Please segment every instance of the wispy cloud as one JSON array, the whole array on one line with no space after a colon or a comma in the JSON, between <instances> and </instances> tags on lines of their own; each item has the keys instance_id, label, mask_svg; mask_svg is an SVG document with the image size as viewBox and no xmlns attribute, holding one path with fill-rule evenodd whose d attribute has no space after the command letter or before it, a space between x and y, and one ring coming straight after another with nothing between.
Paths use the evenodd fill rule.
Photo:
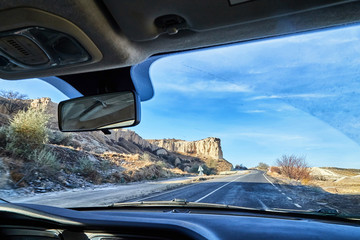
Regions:
<instances>
[{"instance_id":1,"label":"wispy cloud","mask_svg":"<svg viewBox=\"0 0 360 240\"><path fill-rule=\"evenodd\" d=\"M234 131L236 132L227 132L217 133L217 135L215 136L223 137L239 139L244 139L244 137L247 141L251 139L253 140L260 141L280 142L293 141L299 141L310 140L305 136L294 134L278 133L266 132L263 133L259 132L245 132L237 131L239 132Z\"/></svg>"},{"instance_id":2,"label":"wispy cloud","mask_svg":"<svg viewBox=\"0 0 360 240\"><path fill-rule=\"evenodd\" d=\"M159 84L158 88L166 89L168 91L189 92L211 92L228 93L232 92L233 93L242 93L251 92L251 90L249 86L244 84L232 83L214 80L202 80L194 82L188 81L183 81L182 83L168 82L164 82L160 84Z\"/></svg>"},{"instance_id":3,"label":"wispy cloud","mask_svg":"<svg viewBox=\"0 0 360 240\"><path fill-rule=\"evenodd\" d=\"M322 98L333 97L336 95L328 94L286 94L282 95L263 95L253 97L246 99L251 101L269 99L278 99L295 98Z\"/></svg>"},{"instance_id":4,"label":"wispy cloud","mask_svg":"<svg viewBox=\"0 0 360 240\"><path fill-rule=\"evenodd\" d=\"M244 111L244 113L264 113L267 111L263 110L247 110L249 111Z\"/></svg>"}]
</instances>

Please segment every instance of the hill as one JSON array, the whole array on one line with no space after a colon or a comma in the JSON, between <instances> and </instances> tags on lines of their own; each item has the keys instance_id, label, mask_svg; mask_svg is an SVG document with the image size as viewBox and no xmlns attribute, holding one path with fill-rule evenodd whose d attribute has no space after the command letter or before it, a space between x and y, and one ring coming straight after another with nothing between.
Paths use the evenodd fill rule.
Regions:
<instances>
[{"instance_id":1,"label":"hill","mask_svg":"<svg viewBox=\"0 0 360 240\"><path fill-rule=\"evenodd\" d=\"M111 135L105 135L101 132L65 133L58 131L57 124L57 104L52 102L48 97L34 100L23 100L17 103L24 108L32 107L36 108L45 107L45 111L50 117L48 124L48 141L44 146L45 151L31 153L37 158L29 159L17 156L6 150L7 143L5 138L1 139L0 170L0 188L12 189L26 186L27 191L42 192L55 191L67 188L74 188L106 183L122 183L185 175L197 172L198 166L202 165L208 175L233 168L230 163L223 159L220 140L212 137L192 142L168 139L160 140L146 140L133 131L121 129L112 131ZM13 114L4 107L8 100L3 98L0 101L0 125L6 128ZM173 140L176 147L171 148Z\"/></svg>"}]
</instances>

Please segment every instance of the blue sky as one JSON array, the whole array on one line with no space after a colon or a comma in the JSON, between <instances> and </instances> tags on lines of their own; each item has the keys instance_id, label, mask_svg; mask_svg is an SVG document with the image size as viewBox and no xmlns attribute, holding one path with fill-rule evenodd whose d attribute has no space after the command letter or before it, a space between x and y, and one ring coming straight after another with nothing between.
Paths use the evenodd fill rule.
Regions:
<instances>
[{"instance_id":1,"label":"blue sky","mask_svg":"<svg viewBox=\"0 0 360 240\"><path fill-rule=\"evenodd\" d=\"M274 164L276 159L284 154L305 155L311 166L330 166L360 168L360 43L360 26L351 26L331 30L240 44L179 54L160 59L151 65L150 74L155 90L154 98L142 104L142 123L132 129L145 138L175 138L189 140L197 140L211 136L221 138L224 157L235 165L240 163L250 167L262 162ZM32 98L47 95L57 102L67 98L48 84L35 79L19 81L0 81L0 89L12 89L27 94Z\"/></svg>"}]
</instances>

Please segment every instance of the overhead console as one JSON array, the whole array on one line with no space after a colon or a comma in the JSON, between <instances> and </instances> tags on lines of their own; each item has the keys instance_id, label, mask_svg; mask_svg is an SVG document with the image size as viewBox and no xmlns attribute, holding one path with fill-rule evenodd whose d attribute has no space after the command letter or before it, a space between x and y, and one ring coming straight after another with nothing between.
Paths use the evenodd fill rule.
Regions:
<instances>
[{"instance_id":1,"label":"overhead console","mask_svg":"<svg viewBox=\"0 0 360 240\"><path fill-rule=\"evenodd\" d=\"M88 62L92 60L89 54L79 42L72 37L64 33L40 27L30 27L21 29L14 30L0 34L0 71L11 72L22 72L35 70L52 68Z\"/></svg>"},{"instance_id":2,"label":"overhead console","mask_svg":"<svg viewBox=\"0 0 360 240\"><path fill-rule=\"evenodd\" d=\"M5 23L0 26L0 72L6 74L28 73L44 70L83 65L98 62L103 56L94 44L77 26L65 19L43 11L31 8L14 8L16 9L5 10L0 13L0 22Z\"/></svg>"}]
</instances>

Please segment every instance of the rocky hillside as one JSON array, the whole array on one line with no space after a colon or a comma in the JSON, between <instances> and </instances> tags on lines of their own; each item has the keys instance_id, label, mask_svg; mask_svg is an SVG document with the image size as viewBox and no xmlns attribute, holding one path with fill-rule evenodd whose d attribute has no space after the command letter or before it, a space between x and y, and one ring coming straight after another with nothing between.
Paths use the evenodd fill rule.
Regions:
<instances>
[{"instance_id":1,"label":"rocky hillside","mask_svg":"<svg viewBox=\"0 0 360 240\"><path fill-rule=\"evenodd\" d=\"M160 147L172 152L177 152L183 154L199 157L209 158L216 159L223 159L223 153L221 147L220 139L218 138L211 137L196 141L189 141L174 139L167 139L149 140L147 141L156 146Z\"/></svg>"},{"instance_id":2,"label":"rocky hillside","mask_svg":"<svg viewBox=\"0 0 360 240\"><path fill-rule=\"evenodd\" d=\"M196 141L189 141L174 139L168 139L146 140L142 138L137 134L134 131L122 129L114 132L111 136L112 140L118 141L122 139L133 143L139 146L143 149L146 149L161 157L176 159L172 162L175 166L179 166L183 171L190 171L191 167L199 162L204 162L207 166L216 170L216 172L224 171L228 171L232 169L233 165L224 159L223 158L223 153L221 147L221 142L219 138L211 137Z\"/></svg>"},{"instance_id":3,"label":"rocky hillside","mask_svg":"<svg viewBox=\"0 0 360 240\"><path fill-rule=\"evenodd\" d=\"M47 152L51 152L56 158L51 164L44 158L42 163L36 160L34 164L30 161L12 157L6 149L6 143L0 147L0 172L3 173L0 182L0 188L6 187L32 187L37 191L51 191L71 187L80 187L92 184L139 181L139 180L182 175L196 172L199 165L203 166L209 174L232 169L232 164L223 159L223 154L221 148L220 139L212 137L197 141L190 142L182 140L169 139L155 140L146 140L133 131L125 129L112 130L110 135L105 135L101 132L65 133L58 131L57 122L57 104L52 102L48 97L34 100L26 100L21 103L28 107L36 107L45 106L45 112L51 116L48 123L49 133L49 141L46 145ZM6 127L11 116L4 107L0 107L0 114L3 120L0 124ZM43 168L43 163L48 165ZM4 98L0 104L4 102Z\"/></svg>"},{"instance_id":4,"label":"rocky hillside","mask_svg":"<svg viewBox=\"0 0 360 240\"><path fill-rule=\"evenodd\" d=\"M221 147L221 141L219 138L209 137L204 139L196 141L189 141L174 139L166 139L148 140L148 142L155 146L166 149L168 151L176 153L199 158L205 162L208 167L215 168L218 172L223 171L228 171L232 169L232 164L227 161L223 158L223 153Z\"/></svg>"}]
</instances>

